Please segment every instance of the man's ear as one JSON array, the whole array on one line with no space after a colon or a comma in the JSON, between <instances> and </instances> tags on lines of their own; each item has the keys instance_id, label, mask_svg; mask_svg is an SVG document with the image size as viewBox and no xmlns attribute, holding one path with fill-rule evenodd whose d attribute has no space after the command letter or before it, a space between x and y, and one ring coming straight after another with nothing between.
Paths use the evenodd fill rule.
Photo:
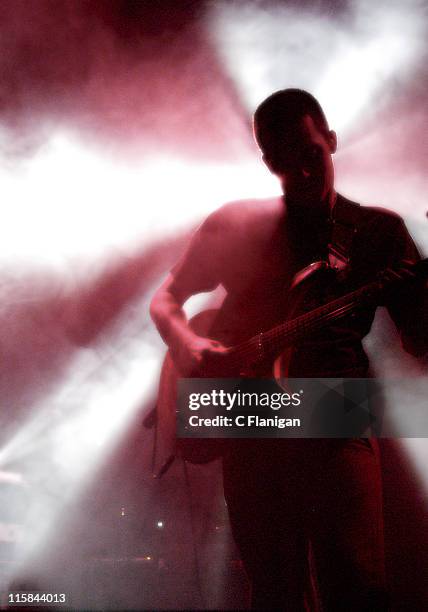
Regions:
<instances>
[{"instance_id":1,"label":"man's ear","mask_svg":"<svg viewBox=\"0 0 428 612\"><path fill-rule=\"evenodd\" d=\"M329 146L331 154L335 153L337 149L337 136L335 131L331 130L328 133L328 137L327 139Z\"/></svg>"}]
</instances>

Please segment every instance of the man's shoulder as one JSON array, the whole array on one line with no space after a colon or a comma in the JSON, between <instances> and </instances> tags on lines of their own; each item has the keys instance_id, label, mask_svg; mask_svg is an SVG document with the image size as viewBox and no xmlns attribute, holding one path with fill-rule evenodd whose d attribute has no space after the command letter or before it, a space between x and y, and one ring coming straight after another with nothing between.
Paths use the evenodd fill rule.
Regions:
<instances>
[{"instance_id":1,"label":"man's shoulder","mask_svg":"<svg viewBox=\"0 0 428 612\"><path fill-rule=\"evenodd\" d=\"M234 230L238 230L254 228L256 229L265 224L275 223L281 216L284 212L284 206L282 197L276 197L261 199L248 199L229 202L223 205L209 215L202 225L203 230L209 232L224 231L229 229Z\"/></svg>"},{"instance_id":2,"label":"man's shoulder","mask_svg":"<svg viewBox=\"0 0 428 612\"><path fill-rule=\"evenodd\" d=\"M339 196L341 200L349 209L360 227L382 228L385 230L392 231L400 227L404 224L402 217L395 211L380 206L364 204L360 204L343 197L344 196Z\"/></svg>"}]
</instances>

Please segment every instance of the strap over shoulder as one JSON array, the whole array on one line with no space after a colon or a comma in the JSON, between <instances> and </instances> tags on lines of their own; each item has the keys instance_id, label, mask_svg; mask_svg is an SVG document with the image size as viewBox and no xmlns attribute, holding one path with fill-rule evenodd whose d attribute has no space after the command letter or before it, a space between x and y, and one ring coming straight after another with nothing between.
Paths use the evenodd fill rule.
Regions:
<instances>
[{"instance_id":1,"label":"strap over shoulder","mask_svg":"<svg viewBox=\"0 0 428 612\"><path fill-rule=\"evenodd\" d=\"M330 240L328 244L328 256L331 267L341 272L348 268L351 260L351 251L354 237L358 230L359 212L360 204L353 202L338 194L335 205L332 212Z\"/></svg>"}]
</instances>

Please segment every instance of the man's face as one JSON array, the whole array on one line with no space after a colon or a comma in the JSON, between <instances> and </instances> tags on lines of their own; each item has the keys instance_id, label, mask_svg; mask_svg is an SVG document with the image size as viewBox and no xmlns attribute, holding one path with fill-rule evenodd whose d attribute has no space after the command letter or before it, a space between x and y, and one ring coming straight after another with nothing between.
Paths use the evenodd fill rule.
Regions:
<instances>
[{"instance_id":1,"label":"man's face","mask_svg":"<svg viewBox=\"0 0 428 612\"><path fill-rule=\"evenodd\" d=\"M315 206L326 201L333 188L334 182L334 172L332 156L336 149L336 136L334 132L326 132L319 129L308 114L297 125L283 134L279 131L274 142L270 143L265 152L263 158L270 170L279 177L284 191L289 201L300 206Z\"/></svg>"}]
</instances>

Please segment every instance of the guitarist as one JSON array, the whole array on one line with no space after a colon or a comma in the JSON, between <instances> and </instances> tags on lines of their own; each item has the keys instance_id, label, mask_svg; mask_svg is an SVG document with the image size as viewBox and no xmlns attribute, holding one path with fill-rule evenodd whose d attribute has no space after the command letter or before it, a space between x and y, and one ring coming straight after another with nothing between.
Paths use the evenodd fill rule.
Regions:
<instances>
[{"instance_id":1,"label":"guitarist","mask_svg":"<svg viewBox=\"0 0 428 612\"><path fill-rule=\"evenodd\" d=\"M333 158L338 143L317 100L310 94L297 88L275 92L256 109L253 130L265 164L280 180L283 195L274 199L234 202L211 214L195 233L186 251L153 298L150 312L182 376L200 370L214 355L220 363L228 347L281 323L290 305L290 286L296 273L310 263L322 259L339 268L343 293L374 279L377 271L395 267L403 260L416 261L420 256L400 217L387 210L356 205L335 192ZM303 611L309 541L315 561L323 610L388 610L383 551L383 526L380 469L377 444L374 439L286 439L280 440L236 440L223 455L224 487L232 530L252 586L252 608ZM294 347L288 367L290 377L369 377L369 363L361 342L371 328L376 306L369 306L351 319L343 319ZM427 293L425 285L413 283L411 296L399 292L386 298L386 306L400 333L405 350L417 356L428 352ZM195 331L189 325L182 307L190 296L215 289L221 283L227 294L211 328Z\"/></svg>"}]
</instances>

